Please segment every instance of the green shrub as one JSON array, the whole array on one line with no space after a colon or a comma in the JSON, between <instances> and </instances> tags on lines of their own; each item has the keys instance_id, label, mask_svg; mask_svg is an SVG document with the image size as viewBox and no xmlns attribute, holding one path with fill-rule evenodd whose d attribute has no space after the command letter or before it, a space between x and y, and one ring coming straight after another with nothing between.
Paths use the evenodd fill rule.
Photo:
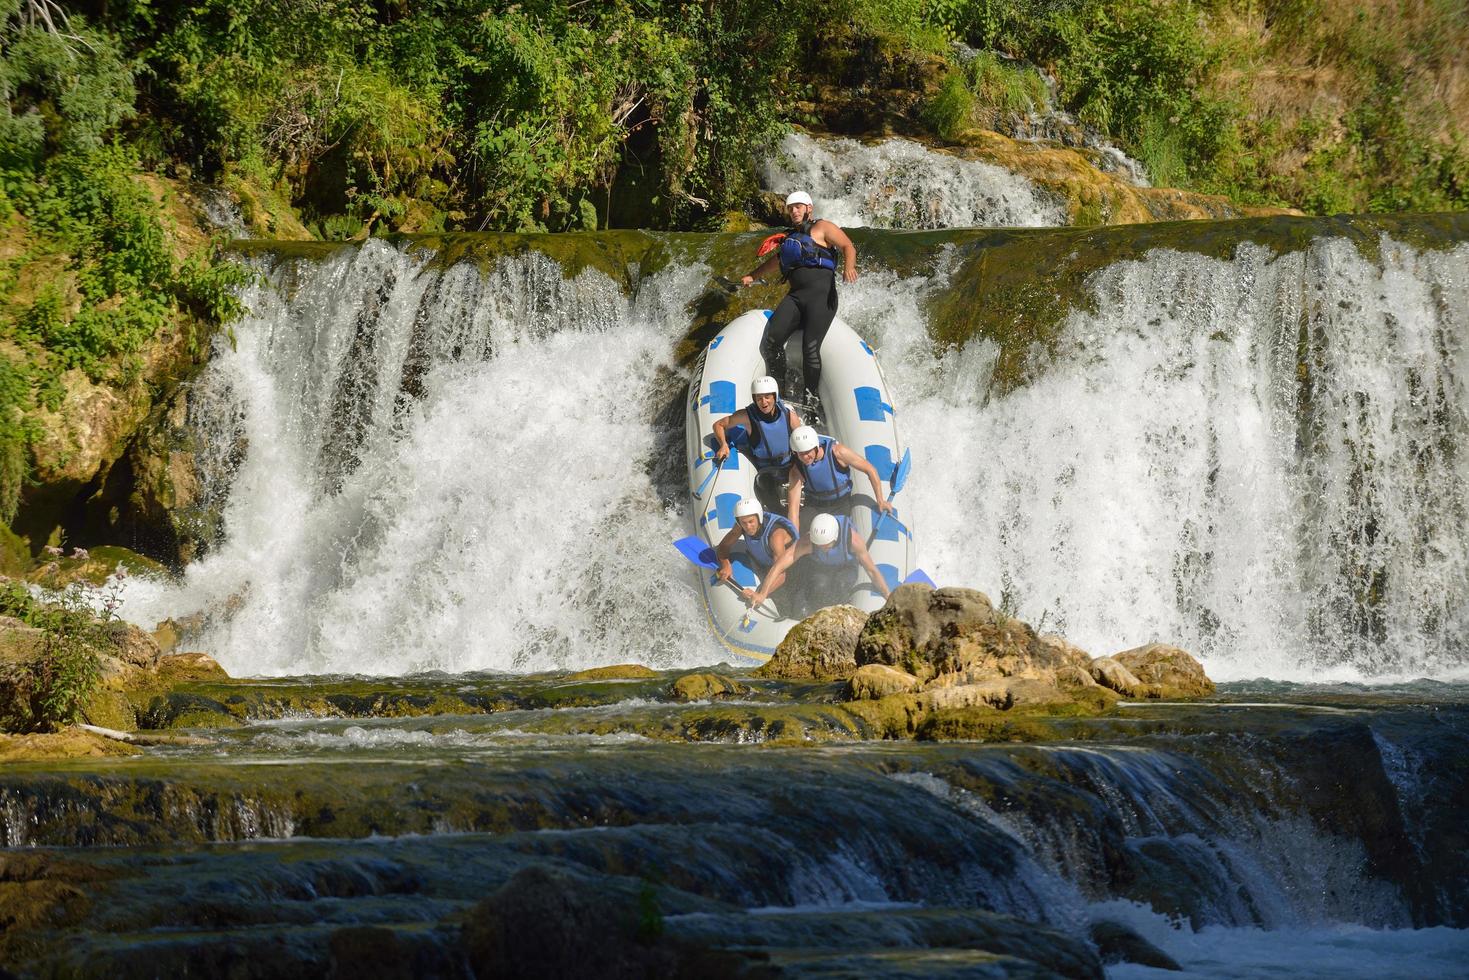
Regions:
<instances>
[{"instance_id":1,"label":"green shrub","mask_svg":"<svg viewBox=\"0 0 1469 980\"><path fill-rule=\"evenodd\" d=\"M101 678L98 647L105 643L105 620L96 619L88 609L85 586L74 586L59 595L54 603L38 602L22 582L7 580L0 584L0 615L10 616L42 631L40 647L31 658L8 663L0 671L0 730L15 732L48 731L76 722Z\"/></svg>"},{"instance_id":2,"label":"green shrub","mask_svg":"<svg viewBox=\"0 0 1469 980\"><path fill-rule=\"evenodd\" d=\"M937 93L924 108L924 122L942 139L951 140L971 125L976 99L965 76L956 72L948 75Z\"/></svg>"}]
</instances>

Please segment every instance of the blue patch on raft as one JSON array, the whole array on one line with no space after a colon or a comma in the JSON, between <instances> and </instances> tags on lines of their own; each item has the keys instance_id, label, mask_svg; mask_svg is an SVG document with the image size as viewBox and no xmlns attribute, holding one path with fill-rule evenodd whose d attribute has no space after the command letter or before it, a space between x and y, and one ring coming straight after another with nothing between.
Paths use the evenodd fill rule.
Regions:
<instances>
[{"instance_id":1,"label":"blue patch on raft","mask_svg":"<svg viewBox=\"0 0 1469 980\"><path fill-rule=\"evenodd\" d=\"M721 416L733 413L736 409L736 385L731 381L721 381L710 382L709 393L701 399L700 404L708 407L710 412Z\"/></svg>"},{"instance_id":2,"label":"blue patch on raft","mask_svg":"<svg viewBox=\"0 0 1469 980\"><path fill-rule=\"evenodd\" d=\"M766 309L762 311L764 315L767 320L773 316L773 310Z\"/></svg>"},{"instance_id":3,"label":"blue patch on raft","mask_svg":"<svg viewBox=\"0 0 1469 980\"><path fill-rule=\"evenodd\" d=\"M873 541L898 541L901 533L904 529L897 517L897 511L895 507L892 514L885 519L878 517L874 519L878 524Z\"/></svg>"},{"instance_id":4,"label":"blue patch on raft","mask_svg":"<svg viewBox=\"0 0 1469 980\"><path fill-rule=\"evenodd\" d=\"M893 460L890 447L879 444L869 444L864 449L864 455L868 462L872 464L881 480L890 483L897 465Z\"/></svg>"},{"instance_id":5,"label":"blue patch on raft","mask_svg":"<svg viewBox=\"0 0 1469 980\"><path fill-rule=\"evenodd\" d=\"M854 393L859 416L862 421L871 421L880 422L885 421L887 414L895 414L894 407L882 401L881 394L877 388L868 386L854 388Z\"/></svg>"},{"instance_id":6,"label":"blue patch on raft","mask_svg":"<svg viewBox=\"0 0 1469 980\"><path fill-rule=\"evenodd\" d=\"M708 349L713 350L717 348L723 341L725 339L723 334L720 334L710 343Z\"/></svg>"},{"instance_id":7,"label":"blue patch on raft","mask_svg":"<svg viewBox=\"0 0 1469 980\"><path fill-rule=\"evenodd\" d=\"M897 568L889 564L877 564L877 568L888 586L889 590L896 588L901 582Z\"/></svg>"}]
</instances>

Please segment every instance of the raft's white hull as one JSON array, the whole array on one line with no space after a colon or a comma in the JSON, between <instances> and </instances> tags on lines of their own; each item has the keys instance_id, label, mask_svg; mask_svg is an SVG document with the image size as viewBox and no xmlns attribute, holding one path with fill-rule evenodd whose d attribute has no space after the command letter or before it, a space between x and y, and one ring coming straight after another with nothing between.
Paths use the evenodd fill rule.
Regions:
<instances>
[{"instance_id":1,"label":"raft's white hull","mask_svg":"<svg viewBox=\"0 0 1469 980\"><path fill-rule=\"evenodd\" d=\"M686 447L690 492L694 494L694 534L713 548L735 524L733 508L741 498L755 496L755 471L748 459L733 451L717 474L706 483L713 462L706 457L714 445L713 422L748 405L750 380L766 372L758 347L771 311L751 310L732 321L709 343L696 364L690 385L686 419ZM891 476L905 449L894 419L893 400L871 347L839 318L834 320L822 343L822 375L819 394L826 418L821 429L871 461L883 480L883 493L889 493ZM797 620L781 613L779 590L766 606L751 613L736 591L705 570L700 573L701 587L711 629L733 653L755 661L766 661ZM910 523L900 512L883 524L881 537L872 540L873 502L866 475L853 471L854 494L858 501L850 515L890 588L894 588L916 568ZM868 611L880 608L884 599L862 570L856 587L843 601ZM759 577L740 545L735 550L733 563L737 583L754 587Z\"/></svg>"}]
</instances>

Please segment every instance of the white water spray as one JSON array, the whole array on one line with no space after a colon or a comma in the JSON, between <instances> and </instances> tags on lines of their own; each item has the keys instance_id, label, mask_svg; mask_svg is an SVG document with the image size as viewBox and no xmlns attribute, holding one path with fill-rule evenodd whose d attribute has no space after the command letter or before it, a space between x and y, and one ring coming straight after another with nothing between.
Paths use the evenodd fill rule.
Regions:
<instances>
[{"instance_id":1,"label":"white water spray","mask_svg":"<svg viewBox=\"0 0 1469 980\"><path fill-rule=\"evenodd\" d=\"M708 273L675 269L646 283L630 301L610 279L592 270L567 280L552 261L536 253L502 261L486 276L466 261L443 273L378 241L314 264L297 263L245 296L253 315L235 328L239 349L219 348L194 397L193 411L215 453L202 469L228 488L222 546L190 567L180 588L136 582L127 594L128 615L142 623L201 610L213 614L201 644L235 674L520 670L634 661L664 665L710 660L710 639L689 574L668 543L683 532L683 515L662 506L647 472L656 434L650 418L659 388L671 386L669 336L684 329L684 305Z\"/></svg>"},{"instance_id":2,"label":"white water spray","mask_svg":"<svg viewBox=\"0 0 1469 980\"><path fill-rule=\"evenodd\" d=\"M1279 257L1247 244L1232 261L1164 251L1105 269L1092 284L1097 313L1073 312L1063 327L1054 361L1038 353L1031 383L1001 398L989 395L996 347L984 338L935 356L923 325L922 298L943 284L871 275L842 296L843 314L878 344L915 457L909 507L915 511L921 561L940 583L972 585L1017 600L1024 618L1060 631L1096 655L1159 639L1201 654L1215 679L1256 677L1302 680L1465 676L1469 615L1469 463L1460 449L1469 437L1469 369L1461 349L1469 324L1469 248L1423 253L1383 240L1379 265L1338 239Z\"/></svg>"},{"instance_id":3,"label":"white water spray","mask_svg":"<svg viewBox=\"0 0 1469 980\"><path fill-rule=\"evenodd\" d=\"M918 229L973 227L1036 227L1065 225L1067 220L1060 202L1024 177L994 165L934 152L906 139L889 139L869 146L850 139L817 139L796 132L783 139L779 152L770 154L762 174L764 185L782 194L803 188L815 198L817 215L843 226Z\"/></svg>"}]
</instances>

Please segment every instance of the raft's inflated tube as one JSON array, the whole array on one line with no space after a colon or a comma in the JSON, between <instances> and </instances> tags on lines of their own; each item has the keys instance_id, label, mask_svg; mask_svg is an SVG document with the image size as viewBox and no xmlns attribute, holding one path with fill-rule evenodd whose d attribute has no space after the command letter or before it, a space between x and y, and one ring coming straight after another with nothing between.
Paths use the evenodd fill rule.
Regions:
<instances>
[{"instance_id":1,"label":"raft's inflated tube","mask_svg":"<svg viewBox=\"0 0 1469 980\"><path fill-rule=\"evenodd\" d=\"M766 372L758 347L771 311L756 309L733 320L709 344L697 361L690 385L686 419L686 449L695 534L714 548L735 524L734 507L742 497L755 497L755 469L727 432L732 452L711 479L714 422L749 405L750 381ZM820 397L827 423L819 428L870 461L882 479L884 494L891 493L890 481L906 447L899 437L893 400L872 348L839 318L834 320L822 343ZM781 613L781 589L761 608L751 611L736 592L707 571L700 570L701 589L712 630L735 655L755 661L766 661L797 620ZM875 517L868 477L854 470L852 521L890 589L901 583L916 566L911 523L901 512L883 523L876 538L871 537ZM843 601L868 611L881 607L884 598L860 569L856 588ZM741 586L758 587L759 577L742 544L733 549L732 564L735 581Z\"/></svg>"}]
</instances>

